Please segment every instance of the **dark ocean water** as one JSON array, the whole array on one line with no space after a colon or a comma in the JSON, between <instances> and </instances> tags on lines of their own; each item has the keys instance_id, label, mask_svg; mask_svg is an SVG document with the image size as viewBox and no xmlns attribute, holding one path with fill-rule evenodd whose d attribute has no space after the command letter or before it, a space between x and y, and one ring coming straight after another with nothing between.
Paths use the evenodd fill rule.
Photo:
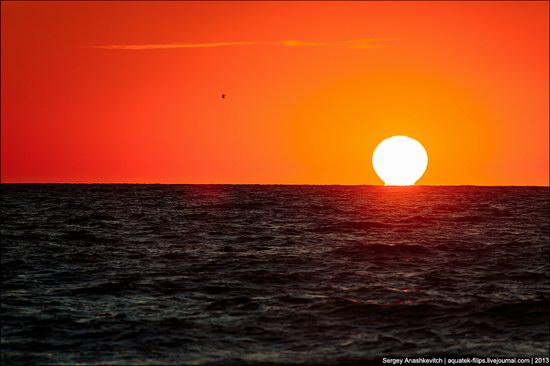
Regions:
<instances>
[{"instance_id":1,"label":"dark ocean water","mask_svg":"<svg viewBox=\"0 0 550 366\"><path fill-rule=\"evenodd\" d=\"M2 365L63 364L192 364L211 365L254 364L366 364L391 356L473 356L528 357L549 355L549 189L545 187L437 187L161 185L2 185L2 242L1 349Z\"/></svg>"}]
</instances>

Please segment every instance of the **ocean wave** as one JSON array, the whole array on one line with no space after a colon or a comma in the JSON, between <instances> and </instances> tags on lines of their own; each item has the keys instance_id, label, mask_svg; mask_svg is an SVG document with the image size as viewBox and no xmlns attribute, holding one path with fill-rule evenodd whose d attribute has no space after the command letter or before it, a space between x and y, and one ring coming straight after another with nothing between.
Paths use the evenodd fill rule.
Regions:
<instances>
[{"instance_id":1,"label":"ocean wave","mask_svg":"<svg viewBox=\"0 0 550 366\"><path fill-rule=\"evenodd\" d=\"M6 185L2 187L2 363L11 365L52 364L195 364L199 365L378 364L381 355L412 356L516 355L543 356L549 352L550 304L548 188L518 187L420 187L416 189L357 186L237 186L148 185Z\"/></svg>"}]
</instances>

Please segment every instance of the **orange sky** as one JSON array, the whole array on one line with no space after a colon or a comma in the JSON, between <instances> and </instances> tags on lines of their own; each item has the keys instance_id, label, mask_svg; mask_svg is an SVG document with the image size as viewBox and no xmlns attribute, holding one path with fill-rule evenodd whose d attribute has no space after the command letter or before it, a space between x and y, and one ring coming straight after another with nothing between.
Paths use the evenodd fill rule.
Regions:
<instances>
[{"instance_id":1,"label":"orange sky","mask_svg":"<svg viewBox=\"0 0 550 366\"><path fill-rule=\"evenodd\" d=\"M164 2L2 2L2 97L1 182L85 182L382 184L371 166L372 151L381 140L392 135L409 135L424 144L429 156L428 169L417 185L549 185L548 2Z\"/></svg>"}]
</instances>

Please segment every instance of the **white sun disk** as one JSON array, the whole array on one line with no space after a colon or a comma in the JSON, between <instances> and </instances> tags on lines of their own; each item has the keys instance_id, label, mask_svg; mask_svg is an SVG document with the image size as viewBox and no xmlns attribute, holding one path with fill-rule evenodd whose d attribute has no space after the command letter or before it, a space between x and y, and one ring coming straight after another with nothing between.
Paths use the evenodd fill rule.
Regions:
<instances>
[{"instance_id":1,"label":"white sun disk","mask_svg":"<svg viewBox=\"0 0 550 366\"><path fill-rule=\"evenodd\" d=\"M372 158L372 163L375 171L385 184L398 186L413 185L424 173L427 167L428 161L428 157L425 149L418 141L406 136L393 136L382 141L375 149Z\"/></svg>"}]
</instances>

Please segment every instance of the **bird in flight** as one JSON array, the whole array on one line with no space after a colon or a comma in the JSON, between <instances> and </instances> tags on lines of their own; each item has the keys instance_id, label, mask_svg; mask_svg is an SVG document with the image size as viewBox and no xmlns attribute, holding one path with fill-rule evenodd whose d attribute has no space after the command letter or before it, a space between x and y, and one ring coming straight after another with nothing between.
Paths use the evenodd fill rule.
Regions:
<instances>
[{"instance_id":1,"label":"bird in flight","mask_svg":"<svg viewBox=\"0 0 550 366\"><path fill-rule=\"evenodd\" d=\"M225 94L222 94L221 97L223 100L225 98Z\"/></svg>"}]
</instances>

